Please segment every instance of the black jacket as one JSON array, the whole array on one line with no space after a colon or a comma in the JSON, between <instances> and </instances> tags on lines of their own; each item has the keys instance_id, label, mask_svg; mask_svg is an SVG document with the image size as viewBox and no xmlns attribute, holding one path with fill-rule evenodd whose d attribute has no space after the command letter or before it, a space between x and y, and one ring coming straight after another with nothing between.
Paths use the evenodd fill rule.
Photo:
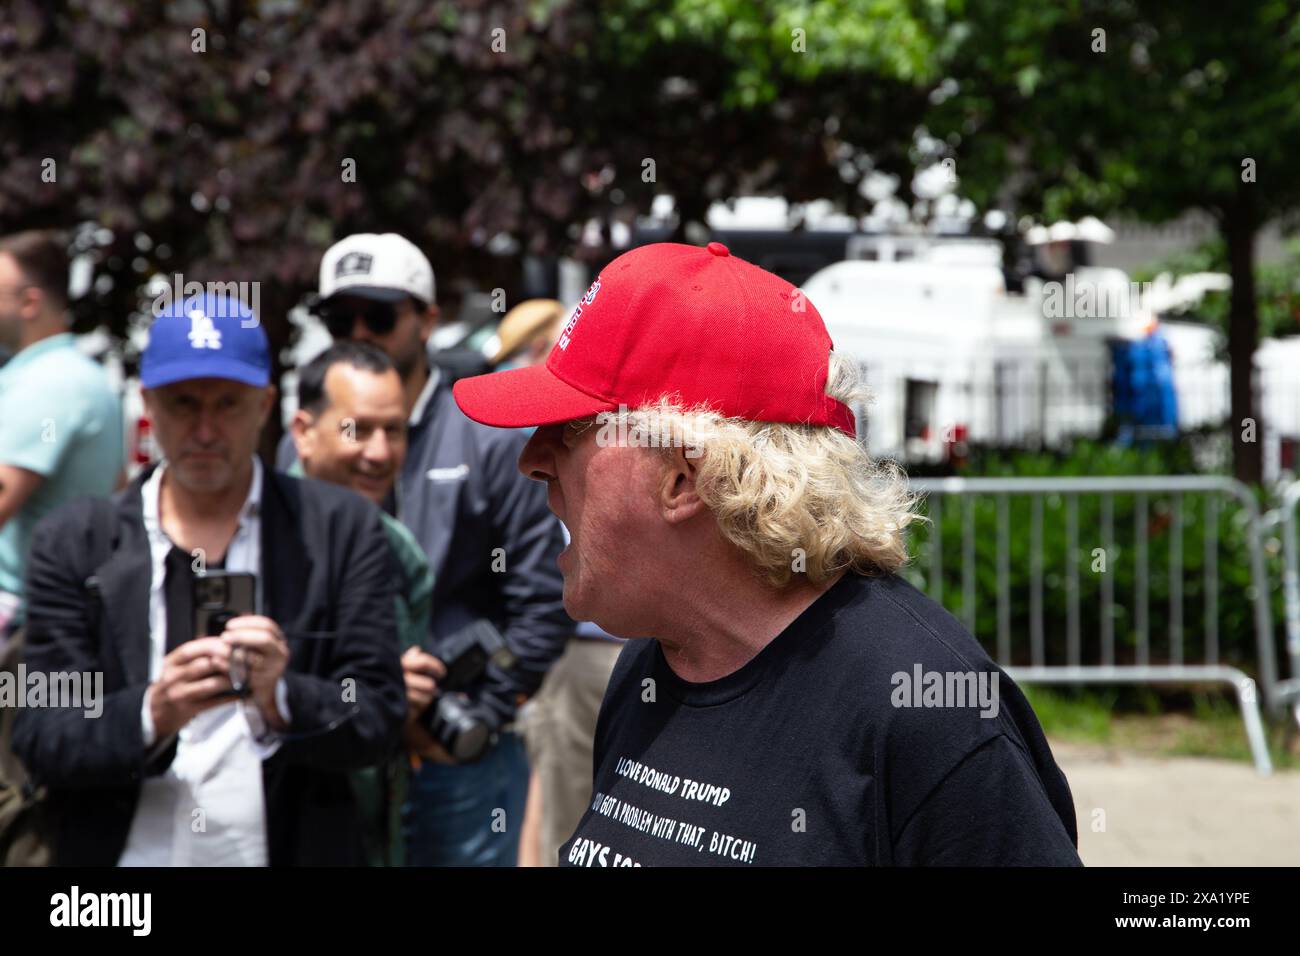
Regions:
<instances>
[{"instance_id":1,"label":"black jacket","mask_svg":"<svg viewBox=\"0 0 1300 956\"><path fill-rule=\"evenodd\" d=\"M282 745L263 765L270 865L363 864L361 832L346 770L379 763L397 747L406 711L395 624L395 563L375 507L352 492L320 482L300 480L264 471L261 535L264 614L279 623L290 646L290 659L285 675L292 722ZM176 748L147 764L140 715L149 676L151 560L142 514L141 489L151 468L110 500L79 498L50 513L35 529L29 563L25 659L29 671L104 672L103 714L87 719L83 709L24 708L15 722L14 748L36 781L48 787L50 809L56 822L55 862L64 865L115 865L125 846L144 776L164 773Z\"/></svg>"},{"instance_id":2,"label":"black jacket","mask_svg":"<svg viewBox=\"0 0 1300 956\"><path fill-rule=\"evenodd\" d=\"M516 463L529 436L524 430L492 428L470 420L455 404L447 372L442 371L419 422L410 424L408 451L397 486L397 518L420 540L434 576L432 640L436 643L477 618L492 620L518 659L507 671L492 665L477 686L469 689L470 695L491 707L503 723L513 719L518 697L535 694L550 666L562 653L576 626L563 608L563 579L555 560L564 546L562 526L548 508L545 484L522 476ZM288 469L297 458L290 436L285 436L277 452L277 468Z\"/></svg>"}]
</instances>

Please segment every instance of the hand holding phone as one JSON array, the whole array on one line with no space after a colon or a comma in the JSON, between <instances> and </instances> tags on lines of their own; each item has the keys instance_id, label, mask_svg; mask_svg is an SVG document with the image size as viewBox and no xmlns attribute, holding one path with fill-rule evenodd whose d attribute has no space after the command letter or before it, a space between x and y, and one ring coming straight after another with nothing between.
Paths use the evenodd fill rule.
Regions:
<instances>
[{"instance_id":1,"label":"hand holding phone","mask_svg":"<svg viewBox=\"0 0 1300 956\"><path fill-rule=\"evenodd\" d=\"M156 742L176 732L198 714L229 699L229 644L216 637L204 637L186 642L166 655L160 675L149 687L146 693Z\"/></svg>"},{"instance_id":2,"label":"hand holding phone","mask_svg":"<svg viewBox=\"0 0 1300 956\"><path fill-rule=\"evenodd\" d=\"M269 618L258 615L242 615L231 620L220 639L230 647L232 684L238 676L245 694L255 703L273 730L286 730L285 716L279 712L275 694L277 684L287 668L289 657L288 643L278 624Z\"/></svg>"}]
</instances>

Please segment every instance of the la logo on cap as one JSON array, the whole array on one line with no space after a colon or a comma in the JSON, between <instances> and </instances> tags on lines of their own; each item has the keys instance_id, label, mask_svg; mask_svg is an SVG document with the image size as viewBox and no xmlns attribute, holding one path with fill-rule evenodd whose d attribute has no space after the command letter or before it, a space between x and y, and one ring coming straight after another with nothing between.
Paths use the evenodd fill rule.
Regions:
<instances>
[{"instance_id":1,"label":"la logo on cap","mask_svg":"<svg viewBox=\"0 0 1300 956\"><path fill-rule=\"evenodd\" d=\"M213 320L200 309L193 309L188 314L191 321L191 331L187 334L193 348L200 348L221 349L221 332L214 327Z\"/></svg>"}]
</instances>

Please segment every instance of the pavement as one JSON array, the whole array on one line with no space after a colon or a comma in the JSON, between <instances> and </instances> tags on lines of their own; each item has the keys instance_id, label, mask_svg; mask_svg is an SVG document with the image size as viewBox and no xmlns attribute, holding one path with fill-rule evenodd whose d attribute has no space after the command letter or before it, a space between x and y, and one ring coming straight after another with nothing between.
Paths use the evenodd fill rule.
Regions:
<instances>
[{"instance_id":1,"label":"pavement","mask_svg":"<svg viewBox=\"0 0 1300 956\"><path fill-rule=\"evenodd\" d=\"M1090 866L1300 866L1300 770L1276 770L1271 777L1260 777L1249 763L1210 758L1148 756L1108 746L1050 741L1052 750L1070 785L1076 806L1080 856Z\"/></svg>"}]
</instances>

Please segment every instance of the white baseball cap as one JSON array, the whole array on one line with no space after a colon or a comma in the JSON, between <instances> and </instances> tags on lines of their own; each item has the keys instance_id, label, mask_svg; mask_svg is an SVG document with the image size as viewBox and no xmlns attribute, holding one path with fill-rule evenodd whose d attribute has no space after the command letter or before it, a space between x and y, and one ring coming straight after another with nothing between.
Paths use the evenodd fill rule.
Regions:
<instances>
[{"instance_id":1,"label":"white baseball cap","mask_svg":"<svg viewBox=\"0 0 1300 956\"><path fill-rule=\"evenodd\" d=\"M326 251L321 261L319 283L319 295L322 301L338 294L348 294L381 301L396 302L410 295L429 305L435 301L435 286L433 269L427 257L410 241L395 233L360 233L351 235L337 242Z\"/></svg>"}]
</instances>

